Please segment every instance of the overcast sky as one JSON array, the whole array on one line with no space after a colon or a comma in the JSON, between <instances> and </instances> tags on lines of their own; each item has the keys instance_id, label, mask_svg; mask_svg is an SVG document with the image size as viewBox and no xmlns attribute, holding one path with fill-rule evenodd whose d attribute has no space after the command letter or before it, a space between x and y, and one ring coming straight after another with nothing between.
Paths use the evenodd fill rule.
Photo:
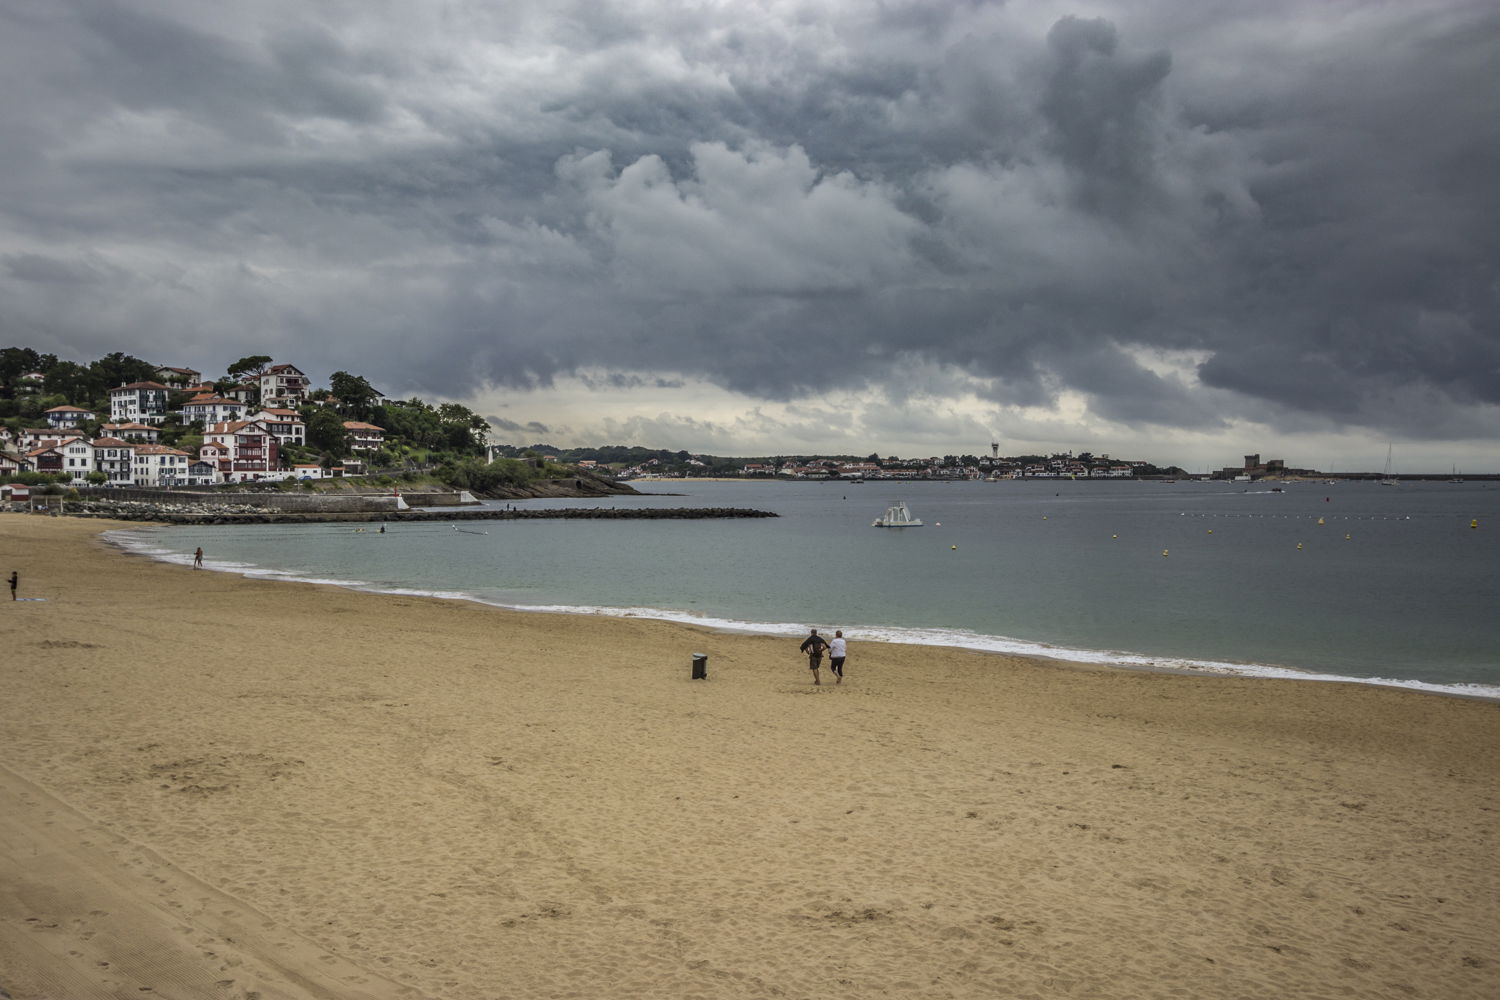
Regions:
<instances>
[{"instance_id":1,"label":"overcast sky","mask_svg":"<svg viewBox=\"0 0 1500 1000\"><path fill-rule=\"evenodd\" d=\"M638 445L728 454L835 452L910 455L1085 450L1200 469L1238 463L1248 451L1322 469L1380 468L1393 442L1399 471L1500 470L1500 6L1485 2L817 0L782 2L400 0L0 0L0 346L27 346L84 362L115 350L217 376L237 357L267 353L325 383L335 369L361 374L389 395L464 402L493 420L495 441Z\"/></svg>"}]
</instances>

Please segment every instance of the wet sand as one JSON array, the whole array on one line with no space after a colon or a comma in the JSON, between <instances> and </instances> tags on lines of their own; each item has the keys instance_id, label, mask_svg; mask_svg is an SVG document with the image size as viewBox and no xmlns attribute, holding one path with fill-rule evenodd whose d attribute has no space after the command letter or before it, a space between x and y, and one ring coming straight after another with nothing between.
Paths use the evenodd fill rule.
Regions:
<instances>
[{"instance_id":1,"label":"wet sand","mask_svg":"<svg viewBox=\"0 0 1500 1000\"><path fill-rule=\"evenodd\" d=\"M0 997L750 998L755 997L1425 997L1454 1000L1500 997L1500 704L1369 686L1119 672L944 649L851 641L846 684L813 687L795 636L723 635L665 622L507 612L466 603L250 580L128 557L96 539L108 523L0 514L0 577L19 570L24 601L0 606ZM690 681L690 656L709 653L709 680Z\"/></svg>"}]
</instances>

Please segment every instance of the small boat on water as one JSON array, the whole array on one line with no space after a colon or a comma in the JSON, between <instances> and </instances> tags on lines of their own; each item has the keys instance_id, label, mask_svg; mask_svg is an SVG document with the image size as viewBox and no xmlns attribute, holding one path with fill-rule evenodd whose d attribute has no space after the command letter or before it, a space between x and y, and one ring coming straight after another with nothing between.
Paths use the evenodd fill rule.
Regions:
<instances>
[{"instance_id":1,"label":"small boat on water","mask_svg":"<svg viewBox=\"0 0 1500 1000\"><path fill-rule=\"evenodd\" d=\"M923 522L919 519L914 518L904 502L896 502L887 508L884 515L872 522L872 526L883 527L897 527L922 526Z\"/></svg>"}]
</instances>

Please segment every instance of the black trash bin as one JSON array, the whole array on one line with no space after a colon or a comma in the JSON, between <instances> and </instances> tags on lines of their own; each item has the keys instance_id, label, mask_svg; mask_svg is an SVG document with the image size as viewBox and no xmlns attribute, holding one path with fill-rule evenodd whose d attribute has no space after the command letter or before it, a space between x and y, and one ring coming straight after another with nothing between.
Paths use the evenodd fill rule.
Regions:
<instances>
[{"instance_id":1,"label":"black trash bin","mask_svg":"<svg viewBox=\"0 0 1500 1000\"><path fill-rule=\"evenodd\" d=\"M692 668L691 679L707 679L707 654L695 653L692 656Z\"/></svg>"}]
</instances>

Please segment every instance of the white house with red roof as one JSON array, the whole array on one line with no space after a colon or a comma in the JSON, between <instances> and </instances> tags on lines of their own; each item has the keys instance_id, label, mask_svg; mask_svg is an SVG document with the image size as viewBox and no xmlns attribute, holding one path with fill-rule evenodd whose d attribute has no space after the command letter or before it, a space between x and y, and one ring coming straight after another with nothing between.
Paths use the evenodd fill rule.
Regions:
<instances>
[{"instance_id":1,"label":"white house with red roof","mask_svg":"<svg viewBox=\"0 0 1500 1000\"><path fill-rule=\"evenodd\" d=\"M287 364L277 364L268 367L259 377L260 401L263 406L272 407L292 407L305 399L310 384L307 376L293 365Z\"/></svg>"},{"instance_id":2,"label":"white house with red roof","mask_svg":"<svg viewBox=\"0 0 1500 1000\"><path fill-rule=\"evenodd\" d=\"M199 459L215 463L223 481L235 482L255 481L272 477L279 467L279 441L262 422L254 420L224 422L211 425L204 430L204 444L200 449Z\"/></svg>"},{"instance_id":3,"label":"white house with red roof","mask_svg":"<svg viewBox=\"0 0 1500 1000\"><path fill-rule=\"evenodd\" d=\"M0 449L0 476L6 476L17 472L32 471L32 466L29 459L24 455L10 450Z\"/></svg>"},{"instance_id":4,"label":"white house with red roof","mask_svg":"<svg viewBox=\"0 0 1500 1000\"><path fill-rule=\"evenodd\" d=\"M211 394L200 394L188 400L182 407L180 412L185 423L196 421L206 425L242 419L247 407L243 402Z\"/></svg>"},{"instance_id":5,"label":"white house with red roof","mask_svg":"<svg viewBox=\"0 0 1500 1000\"><path fill-rule=\"evenodd\" d=\"M357 421L346 421L342 423L348 436L349 446L352 451L374 451L380 449L383 444L384 429L380 427L369 423Z\"/></svg>"},{"instance_id":6,"label":"white house with red roof","mask_svg":"<svg viewBox=\"0 0 1500 1000\"><path fill-rule=\"evenodd\" d=\"M306 441L306 426L296 410L283 408L266 408L248 417L263 424L283 444L303 445Z\"/></svg>"},{"instance_id":7,"label":"white house with red roof","mask_svg":"<svg viewBox=\"0 0 1500 1000\"><path fill-rule=\"evenodd\" d=\"M174 486L187 484L187 471L191 456L186 452L157 444L134 445L133 478L136 486Z\"/></svg>"},{"instance_id":8,"label":"white house with red roof","mask_svg":"<svg viewBox=\"0 0 1500 1000\"><path fill-rule=\"evenodd\" d=\"M28 451L37 448L44 442L55 441L65 436L74 436L60 433L57 429L48 427L46 428L24 428L19 431L16 437L16 447Z\"/></svg>"},{"instance_id":9,"label":"white house with red roof","mask_svg":"<svg viewBox=\"0 0 1500 1000\"><path fill-rule=\"evenodd\" d=\"M74 436L42 442L27 454L27 459L32 462L36 472L63 473L68 475L74 485L86 485L89 472L93 471L93 447L86 438Z\"/></svg>"},{"instance_id":10,"label":"white house with red roof","mask_svg":"<svg viewBox=\"0 0 1500 1000\"><path fill-rule=\"evenodd\" d=\"M136 446L118 438L108 437L100 437L91 442L94 454L94 469L106 475L108 486L128 486L134 484L134 450Z\"/></svg>"},{"instance_id":11,"label":"white house with red roof","mask_svg":"<svg viewBox=\"0 0 1500 1000\"><path fill-rule=\"evenodd\" d=\"M110 390L111 410L111 422L127 421L158 425L165 421L167 414L168 387L158 382L144 381L120 386Z\"/></svg>"},{"instance_id":12,"label":"white house with red roof","mask_svg":"<svg viewBox=\"0 0 1500 1000\"><path fill-rule=\"evenodd\" d=\"M100 429L103 435L122 439L130 442L151 443L159 443L160 435L159 429L148 425L134 422L104 423Z\"/></svg>"},{"instance_id":13,"label":"white house with red roof","mask_svg":"<svg viewBox=\"0 0 1500 1000\"><path fill-rule=\"evenodd\" d=\"M184 368L167 366L158 366L155 370L154 374L159 381L173 388L185 389L202 383L202 373L196 370Z\"/></svg>"},{"instance_id":14,"label":"white house with red roof","mask_svg":"<svg viewBox=\"0 0 1500 1000\"><path fill-rule=\"evenodd\" d=\"M44 412L50 427L55 430L60 429L70 430L76 428L78 424L93 416L91 411L78 407L67 405L50 408Z\"/></svg>"}]
</instances>

